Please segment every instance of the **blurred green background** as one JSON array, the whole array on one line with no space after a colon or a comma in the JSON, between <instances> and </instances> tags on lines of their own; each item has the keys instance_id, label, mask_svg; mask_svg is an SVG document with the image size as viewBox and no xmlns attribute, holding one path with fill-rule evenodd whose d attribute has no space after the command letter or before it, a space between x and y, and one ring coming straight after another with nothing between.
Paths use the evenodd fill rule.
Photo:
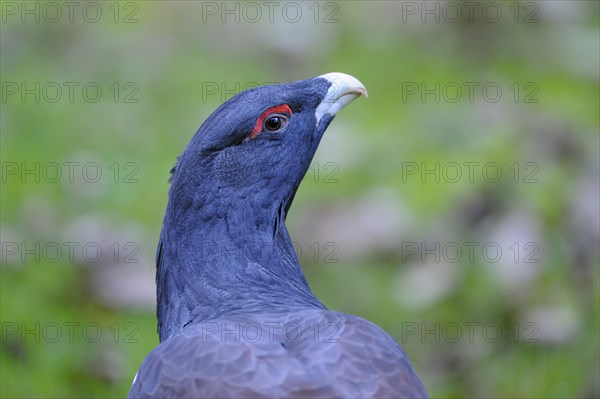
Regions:
<instances>
[{"instance_id":1,"label":"blurred green background","mask_svg":"<svg viewBox=\"0 0 600 399\"><path fill-rule=\"evenodd\" d=\"M154 310L154 255L167 197L169 170L197 127L221 102L243 89L260 84L292 81L337 70L354 75L366 85L370 95L341 112L330 127L297 196L287 222L312 289L329 308L360 315L382 326L402 344L432 397L599 398L599 332L599 151L599 10L598 1L396 2L201 2L197 1L99 2L1 2L1 243L1 343L0 396L8 398L124 397L143 357L158 343Z\"/></svg>"}]
</instances>

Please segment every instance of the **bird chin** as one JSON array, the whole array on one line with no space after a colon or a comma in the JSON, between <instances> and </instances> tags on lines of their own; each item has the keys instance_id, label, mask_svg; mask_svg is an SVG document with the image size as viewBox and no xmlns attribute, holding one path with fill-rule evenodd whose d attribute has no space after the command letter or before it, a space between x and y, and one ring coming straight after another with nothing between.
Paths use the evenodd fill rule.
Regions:
<instances>
[{"instance_id":1,"label":"bird chin","mask_svg":"<svg viewBox=\"0 0 600 399\"><path fill-rule=\"evenodd\" d=\"M334 118L336 114L324 114L320 120L319 121L314 132L313 137L313 144L316 139L317 146L325 131L328 127Z\"/></svg>"},{"instance_id":2,"label":"bird chin","mask_svg":"<svg viewBox=\"0 0 600 399\"><path fill-rule=\"evenodd\" d=\"M314 131L311 138L310 149L310 154L311 160L314 155L323 136L326 130L336 115L329 114L325 114L318 122Z\"/></svg>"}]
</instances>

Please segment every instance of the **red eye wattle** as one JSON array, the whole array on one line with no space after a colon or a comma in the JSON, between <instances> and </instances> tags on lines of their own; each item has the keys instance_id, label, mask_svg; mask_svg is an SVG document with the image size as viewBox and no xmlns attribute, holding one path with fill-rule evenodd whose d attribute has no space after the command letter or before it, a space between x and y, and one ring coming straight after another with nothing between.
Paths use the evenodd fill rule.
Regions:
<instances>
[{"instance_id":1,"label":"red eye wattle","mask_svg":"<svg viewBox=\"0 0 600 399\"><path fill-rule=\"evenodd\" d=\"M265 130L270 131L276 131L284 127L287 122L287 117L291 116L292 112L290 108L287 104L283 104L268 109L263 112L257 120L253 129L248 136L251 139L255 138Z\"/></svg>"}]
</instances>

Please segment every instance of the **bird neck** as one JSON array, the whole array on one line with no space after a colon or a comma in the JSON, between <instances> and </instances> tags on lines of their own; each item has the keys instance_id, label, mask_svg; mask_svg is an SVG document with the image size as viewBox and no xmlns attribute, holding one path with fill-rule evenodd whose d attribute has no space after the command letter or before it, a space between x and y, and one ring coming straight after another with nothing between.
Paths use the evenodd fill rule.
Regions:
<instances>
[{"instance_id":1,"label":"bird neck","mask_svg":"<svg viewBox=\"0 0 600 399\"><path fill-rule=\"evenodd\" d=\"M310 307L324 308L311 291L301 269L285 224L284 207L256 212L257 207L247 205L243 207L231 206L222 213L211 211L210 217L197 208L191 207L184 210L167 209L157 260L157 277L159 333L161 341L180 331L187 325L230 313L286 310Z\"/></svg>"}]
</instances>

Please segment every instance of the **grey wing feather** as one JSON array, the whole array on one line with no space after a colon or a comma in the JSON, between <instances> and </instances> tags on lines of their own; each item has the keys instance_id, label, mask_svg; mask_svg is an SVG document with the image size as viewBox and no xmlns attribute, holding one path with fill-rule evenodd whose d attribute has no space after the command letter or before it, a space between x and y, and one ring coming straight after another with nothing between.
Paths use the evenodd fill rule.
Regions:
<instances>
[{"instance_id":1,"label":"grey wing feather","mask_svg":"<svg viewBox=\"0 0 600 399\"><path fill-rule=\"evenodd\" d=\"M326 397L347 398L422 398L428 395L399 345L385 332L371 323L358 317L330 311L310 310L287 315L266 315L215 320L194 325L155 348L145 359L129 394L129 398L272 398L322 398Z\"/></svg>"}]
</instances>

